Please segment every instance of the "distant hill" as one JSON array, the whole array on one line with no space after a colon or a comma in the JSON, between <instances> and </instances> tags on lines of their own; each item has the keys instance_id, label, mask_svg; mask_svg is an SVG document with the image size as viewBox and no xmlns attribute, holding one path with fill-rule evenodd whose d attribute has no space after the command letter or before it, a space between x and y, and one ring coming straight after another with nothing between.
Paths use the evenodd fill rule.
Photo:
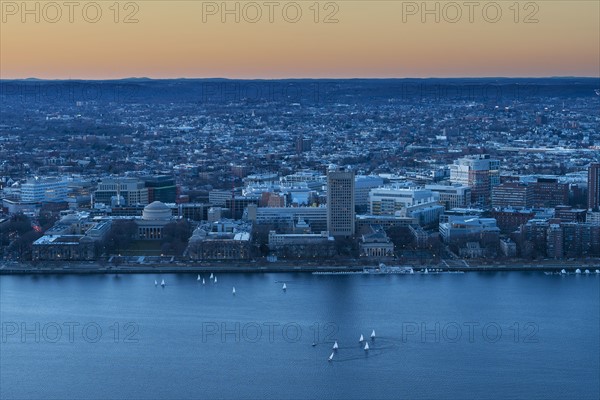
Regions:
<instances>
[{"instance_id":1,"label":"distant hill","mask_svg":"<svg viewBox=\"0 0 600 400\"><path fill-rule=\"evenodd\" d=\"M133 77L116 80L43 80L32 78L17 80L0 80L0 96L2 101L10 101L28 96L42 102L64 102L85 101L139 103L196 103L266 102L331 103L350 103L402 101L427 101L433 99L464 101L495 101L502 100L531 101L538 97L574 98L579 97L597 97L594 91L600 88L600 78L572 77L537 78L474 78L338 79L235 80L222 78L200 79L165 79L157 80L144 77Z\"/></svg>"}]
</instances>

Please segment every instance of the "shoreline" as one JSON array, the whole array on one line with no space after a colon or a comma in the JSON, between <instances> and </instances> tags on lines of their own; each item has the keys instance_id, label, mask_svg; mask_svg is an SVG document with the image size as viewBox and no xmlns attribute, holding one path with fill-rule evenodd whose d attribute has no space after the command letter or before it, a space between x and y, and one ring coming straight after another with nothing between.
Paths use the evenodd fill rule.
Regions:
<instances>
[{"instance_id":1,"label":"shoreline","mask_svg":"<svg viewBox=\"0 0 600 400\"><path fill-rule=\"evenodd\" d=\"M53 274L70 275L85 274L89 275L108 274L128 274L203 273L219 272L224 273L281 273L288 272L308 273L319 272L339 274L363 273L365 268L373 269L377 268L378 264L356 264L350 261L337 265L323 265L277 262L265 264L260 263L209 263L201 265L171 264L149 264L143 265L137 264L103 265L96 263L50 263L43 265L35 265L20 263L0 264L0 275L38 275ZM590 274L595 274L595 270L600 269L600 261L586 263L570 261L560 262L554 262L522 263L510 262L496 264L460 265L455 266L439 264L435 265L400 264L390 263L387 267L412 267L417 274L426 269L433 274L440 272L559 272L562 268L571 273L580 268L583 273L586 269L590 270ZM376 272L372 274L399 274L392 272Z\"/></svg>"}]
</instances>

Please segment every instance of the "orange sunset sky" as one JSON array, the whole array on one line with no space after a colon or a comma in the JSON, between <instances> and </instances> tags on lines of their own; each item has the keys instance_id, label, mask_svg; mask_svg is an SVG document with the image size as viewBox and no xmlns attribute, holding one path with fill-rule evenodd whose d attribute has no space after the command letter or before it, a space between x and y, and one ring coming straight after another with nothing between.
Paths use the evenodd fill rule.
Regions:
<instances>
[{"instance_id":1,"label":"orange sunset sky","mask_svg":"<svg viewBox=\"0 0 600 400\"><path fill-rule=\"evenodd\" d=\"M270 22L269 7L263 2L225 2L230 11L238 7L239 22L235 22L236 14L223 14L222 2L145 0L136 2L79 1L72 11L61 2L27 2L25 11L22 2L1 1L0 52L0 78L5 79L36 77L52 79L106 79L131 77L176 78L180 77L277 78L419 77L540 76L600 76L600 1L521 1L475 2L472 10L462 2L415 2L366 0L274 2ZM423 7L435 11L424 15ZM123 22L129 14L132 23ZM331 24L324 21L329 14Z\"/></svg>"}]
</instances>

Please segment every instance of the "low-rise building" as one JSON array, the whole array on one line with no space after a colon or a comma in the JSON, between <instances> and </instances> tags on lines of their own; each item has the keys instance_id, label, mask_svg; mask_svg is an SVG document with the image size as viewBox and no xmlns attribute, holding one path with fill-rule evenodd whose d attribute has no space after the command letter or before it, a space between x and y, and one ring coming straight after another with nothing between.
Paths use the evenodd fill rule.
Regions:
<instances>
[{"instance_id":1,"label":"low-rise building","mask_svg":"<svg viewBox=\"0 0 600 400\"><path fill-rule=\"evenodd\" d=\"M93 220L88 213L77 213L64 215L59 221L40 238L33 243L32 250L32 259L35 261L51 261L68 260L72 261L93 260L98 256L99 246L106 237L111 227L111 220Z\"/></svg>"},{"instance_id":2,"label":"low-rise building","mask_svg":"<svg viewBox=\"0 0 600 400\"><path fill-rule=\"evenodd\" d=\"M468 258L480 258L484 256L484 249L482 248L478 242L467 242L465 246L466 247L461 247L459 250L459 254L461 257Z\"/></svg>"},{"instance_id":3,"label":"low-rise building","mask_svg":"<svg viewBox=\"0 0 600 400\"><path fill-rule=\"evenodd\" d=\"M227 221L224 220L210 223L203 223L195 229L187 247L186 253L191 260L203 261L233 260L245 260L250 259L251 253L250 241L251 237L249 224L233 221Z\"/></svg>"},{"instance_id":4,"label":"low-rise building","mask_svg":"<svg viewBox=\"0 0 600 400\"><path fill-rule=\"evenodd\" d=\"M21 186L21 201L26 203L31 202L63 202L67 200L67 187L68 183L66 180L58 178L39 178L37 177L29 180Z\"/></svg>"},{"instance_id":5,"label":"low-rise building","mask_svg":"<svg viewBox=\"0 0 600 400\"><path fill-rule=\"evenodd\" d=\"M528 208L533 207L534 201L534 188L527 184L516 182L506 182L492 188L492 207L499 207Z\"/></svg>"},{"instance_id":6,"label":"low-rise building","mask_svg":"<svg viewBox=\"0 0 600 400\"><path fill-rule=\"evenodd\" d=\"M268 244L270 251L280 258L309 259L320 259L333 257L336 253L335 248L335 242L333 236L330 236L328 232L324 231L319 234L310 233L290 234L282 234L270 230L268 238Z\"/></svg>"},{"instance_id":7,"label":"low-rise building","mask_svg":"<svg viewBox=\"0 0 600 400\"><path fill-rule=\"evenodd\" d=\"M437 194L437 201L448 210L454 208L462 208L470 206L471 196L471 187L464 185L447 185L433 184L431 185L425 185L425 189L431 190L435 196Z\"/></svg>"},{"instance_id":8,"label":"low-rise building","mask_svg":"<svg viewBox=\"0 0 600 400\"><path fill-rule=\"evenodd\" d=\"M517 253L517 247L515 242L509 239L504 239L500 241L500 248L502 252L503 255L507 257L516 257Z\"/></svg>"},{"instance_id":9,"label":"low-rise building","mask_svg":"<svg viewBox=\"0 0 600 400\"><path fill-rule=\"evenodd\" d=\"M388 258L394 256L394 245L383 229L382 227L375 227L371 226L371 232L366 234L361 235L359 243L359 253L361 257L378 258Z\"/></svg>"},{"instance_id":10,"label":"low-rise building","mask_svg":"<svg viewBox=\"0 0 600 400\"><path fill-rule=\"evenodd\" d=\"M456 239L460 239L478 236L489 233L499 235L500 230L497 226L495 218L483 218L468 216L449 216L447 222L440 223L439 228L440 235L445 243Z\"/></svg>"}]
</instances>

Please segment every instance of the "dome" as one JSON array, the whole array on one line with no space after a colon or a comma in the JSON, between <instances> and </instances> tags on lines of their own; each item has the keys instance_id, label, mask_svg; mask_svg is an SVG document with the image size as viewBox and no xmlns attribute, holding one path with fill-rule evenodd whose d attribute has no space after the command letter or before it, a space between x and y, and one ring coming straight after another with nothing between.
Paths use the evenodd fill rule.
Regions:
<instances>
[{"instance_id":1,"label":"dome","mask_svg":"<svg viewBox=\"0 0 600 400\"><path fill-rule=\"evenodd\" d=\"M171 219L172 216L171 209L163 203L159 201L154 201L154 202L146 206L143 211L143 217L141 217L145 220L166 220Z\"/></svg>"},{"instance_id":2,"label":"dome","mask_svg":"<svg viewBox=\"0 0 600 400\"><path fill-rule=\"evenodd\" d=\"M168 206L165 204L159 201L154 201L145 207L144 210L170 210Z\"/></svg>"}]
</instances>

